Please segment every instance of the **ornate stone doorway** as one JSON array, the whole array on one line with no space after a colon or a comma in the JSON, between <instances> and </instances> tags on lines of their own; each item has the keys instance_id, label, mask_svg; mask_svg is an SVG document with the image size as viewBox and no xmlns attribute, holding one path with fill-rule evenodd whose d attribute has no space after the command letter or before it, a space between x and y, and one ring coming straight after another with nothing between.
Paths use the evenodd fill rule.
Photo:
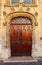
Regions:
<instances>
[{"instance_id":1,"label":"ornate stone doorway","mask_svg":"<svg viewBox=\"0 0 42 65\"><path fill-rule=\"evenodd\" d=\"M25 17L17 17L12 19L11 18L10 27L10 40L11 52L11 56L31 56L32 48L32 22L29 18Z\"/></svg>"},{"instance_id":2,"label":"ornate stone doorway","mask_svg":"<svg viewBox=\"0 0 42 65\"><path fill-rule=\"evenodd\" d=\"M25 40L26 44L27 44L28 39L27 39L29 36L27 35L28 32L30 34L30 38L29 38L31 41L30 41L32 43L28 44L28 46L30 45L31 46L31 48L27 48L30 49L30 52L27 53L31 53L27 55L31 55L33 57L34 52L33 51L35 49L35 25L34 24L35 23L35 17L31 14L26 12L14 12L9 14L6 18L7 26L6 26L6 39L7 41L6 44L9 50L8 51L9 51L9 57L11 57L12 54L11 54L11 47L10 47L10 42L12 41L10 40L10 35L11 33L10 32L11 30L10 30L10 25L12 28L17 27L17 28L14 29L14 30L12 30L12 32L17 29L18 30L18 32L17 32L19 34L18 36L19 37L18 39L22 39L22 37L24 37L25 36L26 40L23 38L23 40L22 41L21 40L19 41L20 44L20 41L22 42L22 44L24 43L22 41ZM28 22L28 21L25 21L23 20L23 22L22 21L19 21L16 23L16 21L14 21L14 22L10 23L12 21L19 18L18 17L20 17L19 19L21 19L21 17L25 18L25 20L28 20L29 19L30 21ZM30 30L28 31L27 29L28 29L28 26L30 27ZM27 27L26 30L25 30L24 26ZM24 47L25 50L25 45L22 45ZM18 25L20 29L18 30ZM22 33L24 33L23 36L22 36ZM21 34L19 34L19 30ZM26 36L24 34L26 34ZM21 35L21 36L19 36L19 35ZM19 47L22 48L22 47ZM20 23L20 22L22 22ZM13 24L15 24L13 25ZM17 25L17 24L19 24ZM29 25L29 24L31 24ZM14 26L14 25L16 25ZM24 28L24 30L23 29ZM26 31L24 32L24 31ZM30 31L30 33L29 32ZM31 31L33 31L31 32ZM26 37L26 36L28 36ZM25 23L26 22L26 23ZM31 22L31 23L30 22ZM12 25L11 24L12 24ZM14 32L15 33L15 32ZM17 34L16 34L17 35ZM21 37L21 38L20 37ZM15 39L14 39L15 40ZM17 39L16 39L17 40ZM20 45L21 46L21 45ZM19 49L19 48L18 48ZM27 50L27 49L26 49ZM20 51L19 51L20 52ZM25 55L26 55L26 54Z\"/></svg>"}]
</instances>

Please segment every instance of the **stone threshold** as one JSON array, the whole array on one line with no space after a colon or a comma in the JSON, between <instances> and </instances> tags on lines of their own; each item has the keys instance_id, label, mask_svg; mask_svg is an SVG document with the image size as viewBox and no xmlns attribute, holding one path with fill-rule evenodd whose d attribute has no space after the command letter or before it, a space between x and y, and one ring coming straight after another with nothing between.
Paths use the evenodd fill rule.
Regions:
<instances>
[{"instance_id":1,"label":"stone threshold","mask_svg":"<svg viewBox=\"0 0 42 65\"><path fill-rule=\"evenodd\" d=\"M4 59L3 62L5 63L10 62L8 63L13 62L37 62L38 60L31 57L10 57L12 58Z\"/></svg>"}]
</instances>

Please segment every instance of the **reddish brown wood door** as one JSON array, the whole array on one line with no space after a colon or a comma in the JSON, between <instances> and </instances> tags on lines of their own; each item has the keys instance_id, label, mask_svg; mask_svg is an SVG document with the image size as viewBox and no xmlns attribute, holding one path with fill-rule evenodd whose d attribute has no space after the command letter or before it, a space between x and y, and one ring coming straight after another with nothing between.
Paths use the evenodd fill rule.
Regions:
<instances>
[{"instance_id":1,"label":"reddish brown wood door","mask_svg":"<svg viewBox=\"0 0 42 65\"><path fill-rule=\"evenodd\" d=\"M12 25L11 23L10 28L10 38L11 50L11 56L31 56L32 46L32 26L30 25Z\"/></svg>"}]
</instances>

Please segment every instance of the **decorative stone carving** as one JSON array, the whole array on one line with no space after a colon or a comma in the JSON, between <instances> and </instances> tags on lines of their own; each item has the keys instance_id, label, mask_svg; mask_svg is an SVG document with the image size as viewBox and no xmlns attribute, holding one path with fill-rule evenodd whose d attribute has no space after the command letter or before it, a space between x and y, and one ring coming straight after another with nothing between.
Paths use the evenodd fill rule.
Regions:
<instances>
[{"instance_id":1,"label":"decorative stone carving","mask_svg":"<svg viewBox=\"0 0 42 65\"><path fill-rule=\"evenodd\" d=\"M26 11L29 11L30 9L31 8L27 7Z\"/></svg>"},{"instance_id":2,"label":"decorative stone carving","mask_svg":"<svg viewBox=\"0 0 42 65\"><path fill-rule=\"evenodd\" d=\"M17 3L19 4L15 6L17 6L18 9L19 7L19 11L24 11L25 7L27 12L28 11L30 10L29 5L28 7L23 3Z\"/></svg>"},{"instance_id":3,"label":"decorative stone carving","mask_svg":"<svg viewBox=\"0 0 42 65\"><path fill-rule=\"evenodd\" d=\"M28 11L30 10L30 6L28 6L24 3L20 2L19 3L12 5L4 5L4 7L10 7L11 9L11 11ZM26 10L24 10L24 9L25 9Z\"/></svg>"},{"instance_id":4,"label":"decorative stone carving","mask_svg":"<svg viewBox=\"0 0 42 65\"><path fill-rule=\"evenodd\" d=\"M35 12L35 16L38 16L38 12Z\"/></svg>"},{"instance_id":5,"label":"decorative stone carving","mask_svg":"<svg viewBox=\"0 0 42 65\"><path fill-rule=\"evenodd\" d=\"M3 22L3 26L6 26L7 24L7 22Z\"/></svg>"},{"instance_id":6,"label":"decorative stone carving","mask_svg":"<svg viewBox=\"0 0 42 65\"><path fill-rule=\"evenodd\" d=\"M7 14L4 10L3 13L3 15L6 15Z\"/></svg>"},{"instance_id":7,"label":"decorative stone carving","mask_svg":"<svg viewBox=\"0 0 42 65\"><path fill-rule=\"evenodd\" d=\"M20 6L19 11L23 11L23 8L21 7Z\"/></svg>"},{"instance_id":8,"label":"decorative stone carving","mask_svg":"<svg viewBox=\"0 0 42 65\"><path fill-rule=\"evenodd\" d=\"M38 22L36 20L35 22L35 26L38 26Z\"/></svg>"},{"instance_id":9,"label":"decorative stone carving","mask_svg":"<svg viewBox=\"0 0 42 65\"><path fill-rule=\"evenodd\" d=\"M42 40L42 37L40 37L40 40Z\"/></svg>"},{"instance_id":10,"label":"decorative stone carving","mask_svg":"<svg viewBox=\"0 0 42 65\"><path fill-rule=\"evenodd\" d=\"M11 7L11 10L14 11L15 11L14 7Z\"/></svg>"}]
</instances>

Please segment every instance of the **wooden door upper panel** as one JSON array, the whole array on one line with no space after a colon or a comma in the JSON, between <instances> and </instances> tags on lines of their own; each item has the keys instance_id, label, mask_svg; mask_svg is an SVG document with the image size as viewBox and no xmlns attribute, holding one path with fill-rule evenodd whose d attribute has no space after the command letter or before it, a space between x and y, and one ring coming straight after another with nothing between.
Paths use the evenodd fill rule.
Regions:
<instances>
[{"instance_id":1,"label":"wooden door upper panel","mask_svg":"<svg viewBox=\"0 0 42 65\"><path fill-rule=\"evenodd\" d=\"M11 34L11 38L13 39L10 39L15 41L20 39L19 38L21 34L22 31L22 39L25 40L31 40L32 35L31 37L32 33L32 26L30 25L11 25L10 28L11 28L10 32Z\"/></svg>"},{"instance_id":2,"label":"wooden door upper panel","mask_svg":"<svg viewBox=\"0 0 42 65\"><path fill-rule=\"evenodd\" d=\"M17 25L12 25L11 24L10 29L11 27L10 32L12 40L15 40L13 41L19 40L20 34L20 27ZM19 28L18 29L18 27L19 27Z\"/></svg>"}]
</instances>

